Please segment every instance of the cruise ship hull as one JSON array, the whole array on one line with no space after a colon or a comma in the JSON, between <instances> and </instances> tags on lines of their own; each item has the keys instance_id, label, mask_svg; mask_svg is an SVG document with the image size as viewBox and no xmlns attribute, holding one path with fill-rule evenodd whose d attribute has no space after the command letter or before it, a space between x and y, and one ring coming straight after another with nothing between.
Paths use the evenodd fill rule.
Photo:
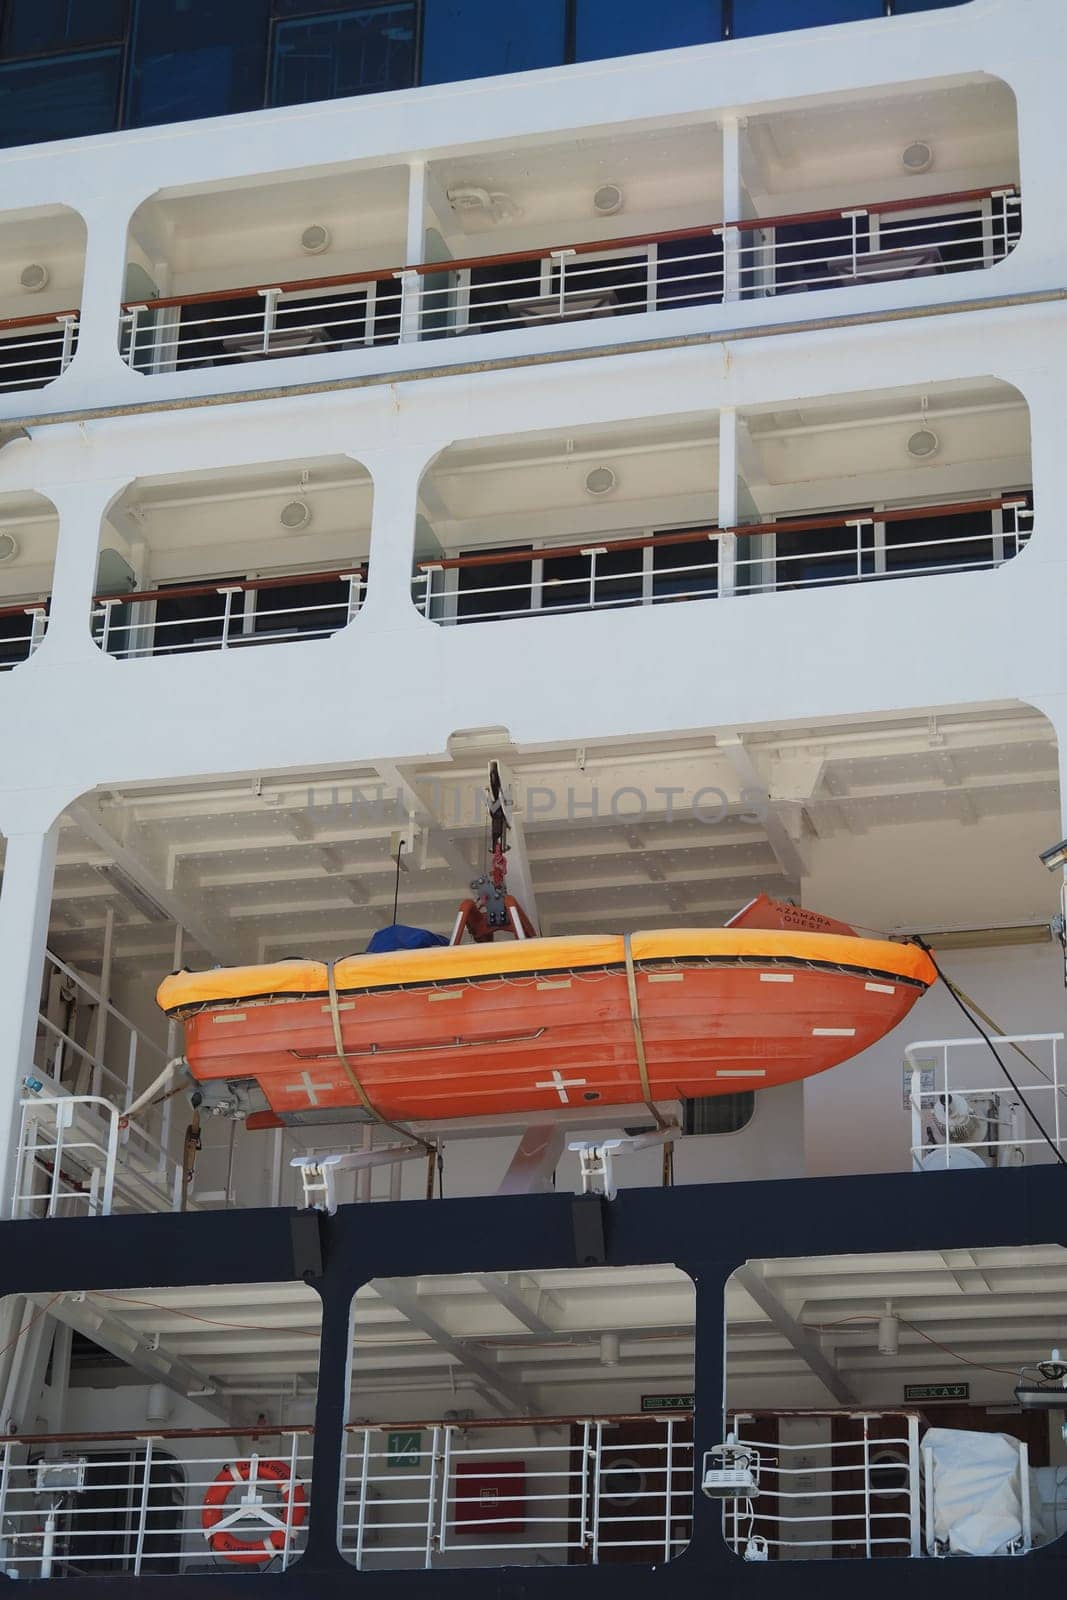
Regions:
<instances>
[{"instance_id":1,"label":"cruise ship hull","mask_svg":"<svg viewBox=\"0 0 1067 1600\"><path fill-rule=\"evenodd\" d=\"M360 1088L378 1116L426 1121L558 1111L562 1106L624 1105L650 1098L664 1101L774 1087L822 1072L870 1047L901 1021L936 975L927 954L913 946L820 933L739 929L636 933L630 941L630 972L623 937L562 938L347 958L335 965L336 1016L344 1051L338 1053L326 966L306 961L173 975L158 990L161 1007L184 1021L188 1067L196 1080L254 1081L271 1109L248 1118L250 1127L333 1119L338 1111L363 1109ZM646 1060L647 1091L640 1072L640 1044Z\"/></svg>"}]
</instances>

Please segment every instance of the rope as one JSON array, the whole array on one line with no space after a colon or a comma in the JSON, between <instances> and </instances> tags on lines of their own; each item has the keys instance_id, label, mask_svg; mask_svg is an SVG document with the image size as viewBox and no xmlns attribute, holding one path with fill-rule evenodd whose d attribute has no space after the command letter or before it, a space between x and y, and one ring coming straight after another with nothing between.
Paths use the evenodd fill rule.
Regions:
<instances>
[{"instance_id":1,"label":"rope","mask_svg":"<svg viewBox=\"0 0 1067 1600\"><path fill-rule=\"evenodd\" d=\"M386 1118L372 1103L359 1077L344 1051L334 962L329 960L326 964L330 1012L336 1055L359 1099L361 1106L376 1122L425 1150L431 1159L436 1153L436 1146L419 1137L408 1129Z\"/></svg>"},{"instance_id":2,"label":"rope","mask_svg":"<svg viewBox=\"0 0 1067 1600\"><path fill-rule=\"evenodd\" d=\"M631 1024L633 1032L638 1069L644 1102L660 1131L674 1125L662 1115L654 1102L649 1077L643 1033L639 1011L635 967L633 957L631 936L628 932L624 937L624 954Z\"/></svg>"}]
</instances>

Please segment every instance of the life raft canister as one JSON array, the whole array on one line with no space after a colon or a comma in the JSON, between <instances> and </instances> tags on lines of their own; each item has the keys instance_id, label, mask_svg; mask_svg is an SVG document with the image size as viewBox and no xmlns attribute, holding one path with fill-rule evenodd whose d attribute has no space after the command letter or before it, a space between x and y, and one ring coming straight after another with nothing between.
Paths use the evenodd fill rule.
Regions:
<instances>
[{"instance_id":1,"label":"life raft canister","mask_svg":"<svg viewBox=\"0 0 1067 1600\"><path fill-rule=\"evenodd\" d=\"M256 1463L256 1482L282 1485L278 1519L284 1526L263 1528L252 1540L241 1539L231 1527L216 1533L210 1533L226 1516L226 1505L236 1483L251 1481L252 1462L245 1460L234 1462L221 1470L206 1491L202 1513L202 1525L213 1553L238 1564L264 1565L285 1547L287 1526L292 1532L303 1526L309 1505L303 1485L292 1479L289 1465L279 1460L259 1459ZM248 1521L254 1525L254 1514Z\"/></svg>"}]
</instances>

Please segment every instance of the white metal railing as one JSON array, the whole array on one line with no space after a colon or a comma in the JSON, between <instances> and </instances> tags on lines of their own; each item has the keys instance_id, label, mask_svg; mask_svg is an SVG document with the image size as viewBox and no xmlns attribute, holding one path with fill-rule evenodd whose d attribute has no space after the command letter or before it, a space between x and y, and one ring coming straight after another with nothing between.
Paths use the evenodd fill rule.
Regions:
<instances>
[{"instance_id":1,"label":"white metal railing","mask_svg":"<svg viewBox=\"0 0 1067 1600\"><path fill-rule=\"evenodd\" d=\"M753 1418L737 1416L729 1442L746 1453L751 1465L755 1491L724 1504L724 1536L733 1552L749 1560L794 1558L805 1555L844 1557L919 1557L922 1553L921 1469L918 1414L881 1412L847 1417L855 1436L818 1442L768 1444L745 1433ZM811 1417L846 1418L846 1413L809 1413Z\"/></svg>"},{"instance_id":2,"label":"white metal railing","mask_svg":"<svg viewBox=\"0 0 1067 1600\"><path fill-rule=\"evenodd\" d=\"M993 569L1013 558L1029 542L1034 512L1022 495L961 503L787 519L778 522L600 540L573 546L544 546L528 551L494 551L418 562L412 581L413 600L424 616L442 625L661 604L693 599L796 590L925 575ZM958 533L954 518L980 515L985 527ZM907 538L909 521L937 522L917 537ZM562 573L552 570L564 561L580 570ZM783 541L795 538L802 548L792 549Z\"/></svg>"},{"instance_id":3,"label":"white metal railing","mask_svg":"<svg viewBox=\"0 0 1067 1600\"><path fill-rule=\"evenodd\" d=\"M42 387L61 375L68 367L76 350L78 330L78 311L69 311L65 313L0 320L0 391L33 389Z\"/></svg>"},{"instance_id":4,"label":"white metal railing","mask_svg":"<svg viewBox=\"0 0 1067 1600\"><path fill-rule=\"evenodd\" d=\"M14 1216L71 1215L83 1208L90 1214L109 1214L113 1203L176 1207L180 1190L180 1163L171 1156L173 1097L142 1108L128 1125L120 1115L135 1099L139 1086L157 1076L168 1060L166 1050L143 1032L79 973L49 950L46 956L42 1009L39 1014L32 1073L26 1077L16 1169Z\"/></svg>"},{"instance_id":5,"label":"white metal railing","mask_svg":"<svg viewBox=\"0 0 1067 1600\"><path fill-rule=\"evenodd\" d=\"M122 357L136 370L148 374L219 367L287 356L325 353L397 342L401 334L401 273L387 272L377 275L338 280L311 280L292 286L253 287L178 299L167 299L129 306L123 310L120 346Z\"/></svg>"},{"instance_id":6,"label":"white metal railing","mask_svg":"<svg viewBox=\"0 0 1067 1600\"><path fill-rule=\"evenodd\" d=\"M346 1432L339 1538L341 1552L358 1567L464 1565L465 1551L525 1553L554 1564L627 1560L654 1562L670 1560L689 1544L693 1490L693 1454L688 1417L640 1418L657 1425L659 1438L612 1445L612 1437L629 1418L547 1418L448 1423L350 1425ZM490 1442L496 1428L508 1430L505 1445ZM395 1452L405 1444L410 1447L401 1462Z\"/></svg>"},{"instance_id":7,"label":"white metal railing","mask_svg":"<svg viewBox=\"0 0 1067 1600\"><path fill-rule=\"evenodd\" d=\"M93 1095L40 1098L36 1093L20 1101L20 1124L16 1156L11 1215L15 1219L77 1215L108 1216L112 1212L119 1141L119 1110L108 1101Z\"/></svg>"},{"instance_id":8,"label":"white metal railing","mask_svg":"<svg viewBox=\"0 0 1067 1600\"><path fill-rule=\"evenodd\" d=\"M1062 1033L990 1034L1020 1093L1016 1093L997 1066L984 1039L977 1037L919 1041L907 1045L905 1055L911 1123L912 1170L923 1171L962 1167L1018 1165L1050 1155L1048 1144L1030 1114L1031 1108L1057 1149L1063 1150L1067 1134L1067 1084L1060 1081Z\"/></svg>"},{"instance_id":9,"label":"white metal railing","mask_svg":"<svg viewBox=\"0 0 1067 1600\"><path fill-rule=\"evenodd\" d=\"M990 268L1009 254L1021 232L1021 198L1012 187L911 201L854 207L832 212L749 220L728 225L724 231L727 244L727 271L741 297L769 296L866 283L902 280L958 271Z\"/></svg>"},{"instance_id":10,"label":"white metal railing","mask_svg":"<svg viewBox=\"0 0 1067 1600\"><path fill-rule=\"evenodd\" d=\"M121 658L179 654L329 637L350 623L360 609L366 590L366 570L362 568L319 574L295 574L287 577L214 584L184 586L96 598L91 615L93 634L102 651ZM319 601L276 595L275 591L288 590L334 581L345 590L337 599ZM203 612L173 617L159 616L159 606L177 600L203 598Z\"/></svg>"},{"instance_id":11,"label":"white metal railing","mask_svg":"<svg viewBox=\"0 0 1067 1600\"><path fill-rule=\"evenodd\" d=\"M770 217L713 222L687 228L493 255L389 267L371 272L236 287L123 305L120 348L126 361L138 371L154 374L532 326L543 326L833 287L992 267L1010 252L1021 234L1021 199L1013 185Z\"/></svg>"},{"instance_id":12,"label":"white metal railing","mask_svg":"<svg viewBox=\"0 0 1067 1600\"><path fill-rule=\"evenodd\" d=\"M48 611L47 601L42 600L15 608L9 607L0 608L0 618L13 623L12 631L4 631L0 636L0 671L9 670L27 660L39 646L46 632Z\"/></svg>"},{"instance_id":13,"label":"white metal railing","mask_svg":"<svg viewBox=\"0 0 1067 1600\"><path fill-rule=\"evenodd\" d=\"M252 1443L249 1456L236 1457L237 1438L221 1429L132 1434L13 1436L0 1441L0 1572L18 1578L175 1575L208 1570L285 1571L303 1552L311 1494L312 1430L306 1428L241 1430L240 1444Z\"/></svg>"}]
</instances>

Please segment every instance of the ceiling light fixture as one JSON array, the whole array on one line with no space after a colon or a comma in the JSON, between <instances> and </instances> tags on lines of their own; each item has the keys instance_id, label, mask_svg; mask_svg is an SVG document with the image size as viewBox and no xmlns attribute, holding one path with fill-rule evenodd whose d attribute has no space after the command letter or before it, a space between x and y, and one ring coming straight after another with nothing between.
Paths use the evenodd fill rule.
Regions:
<instances>
[{"instance_id":1,"label":"ceiling light fixture","mask_svg":"<svg viewBox=\"0 0 1067 1600\"><path fill-rule=\"evenodd\" d=\"M0 532L0 564L5 564L15 559L19 553L20 547L18 542L14 536L7 532Z\"/></svg>"},{"instance_id":2,"label":"ceiling light fixture","mask_svg":"<svg viewBox=\"0 0 1067 1600\"><path fill-rule=\"evenodd\" d=\"M907 453L914 459L920 461L928 461L940 451L940 437L928 426L927 415L928 400L924 395L921 404L921 426L908 437L906 445Z\"/></svg>"},{"instance_id":3,"label":"ceiling light fixture","mask_svg":"<svg viewBox=\"0 0 1067 1600\"><path fill-rule=\"evenodd\" d=\"M618 185L613 183L601 185L595 192L593 198L594 208L598 215L605 216L611 216L622 210L624 203L624 193Z\"/></svg>"},{"instance_id":4,"label":"ceiling light fixture","mask_svg":"<svg viewBox=\"0 0 1067 1600\"><path fill-rule=\"evenodd\" d=\"M26 293L37 293L46 288L50 280L50 273L46 266L40 263L32 263L27 265L21 270L19 280L20 286Z\"/></svg>"},{"instance_id":5,"label":"ceiling light fixture","mask_svg":"<svg viewBox=\"0 0 1067 1600\"><path fill-rule=\"evenodd\" d=\"M284 504L279 516L279 520L282 526L289 532L301 531L309 525L312 519L311 509L307 502L299 499L295 499Z\"/></svg>"},{"instance_id":6,"label":"ceiling light fixture","mask_svg":"<svg viewBox=\"0 0 1067 1600\"><path fill-rule=\"evenodd\" d=\"M934 163L934 153L932 148L926 141L918 140L909 144L901 153L901 162L904 169L908 174L917 176L925 173L931 169Z\"/></svg>"},{"instance_id":7,"label":"ceiling light fixture","mask_svg":"<svg viewBox=\"0 0 1067 1600\"><path fill-rule=\"evenodd\" d=\"M585 488L588 493L598 497L609 493L615 489L618 480L615 471L609 467L601 466L590 470L585 479Z\"/></svg>"},{"instance_id":8,"label":"ceiling light fixture","mask_svg":"<svg viewBox=\"0 0 1067 1600\"><path fill-rule=\"evenodd\" d=\"M307 254L316 255L325 252L330 246L332 237L330 231L324 224L312 224L303 230L300 240L301 249Z\"/></svg>"}]
</instances>

